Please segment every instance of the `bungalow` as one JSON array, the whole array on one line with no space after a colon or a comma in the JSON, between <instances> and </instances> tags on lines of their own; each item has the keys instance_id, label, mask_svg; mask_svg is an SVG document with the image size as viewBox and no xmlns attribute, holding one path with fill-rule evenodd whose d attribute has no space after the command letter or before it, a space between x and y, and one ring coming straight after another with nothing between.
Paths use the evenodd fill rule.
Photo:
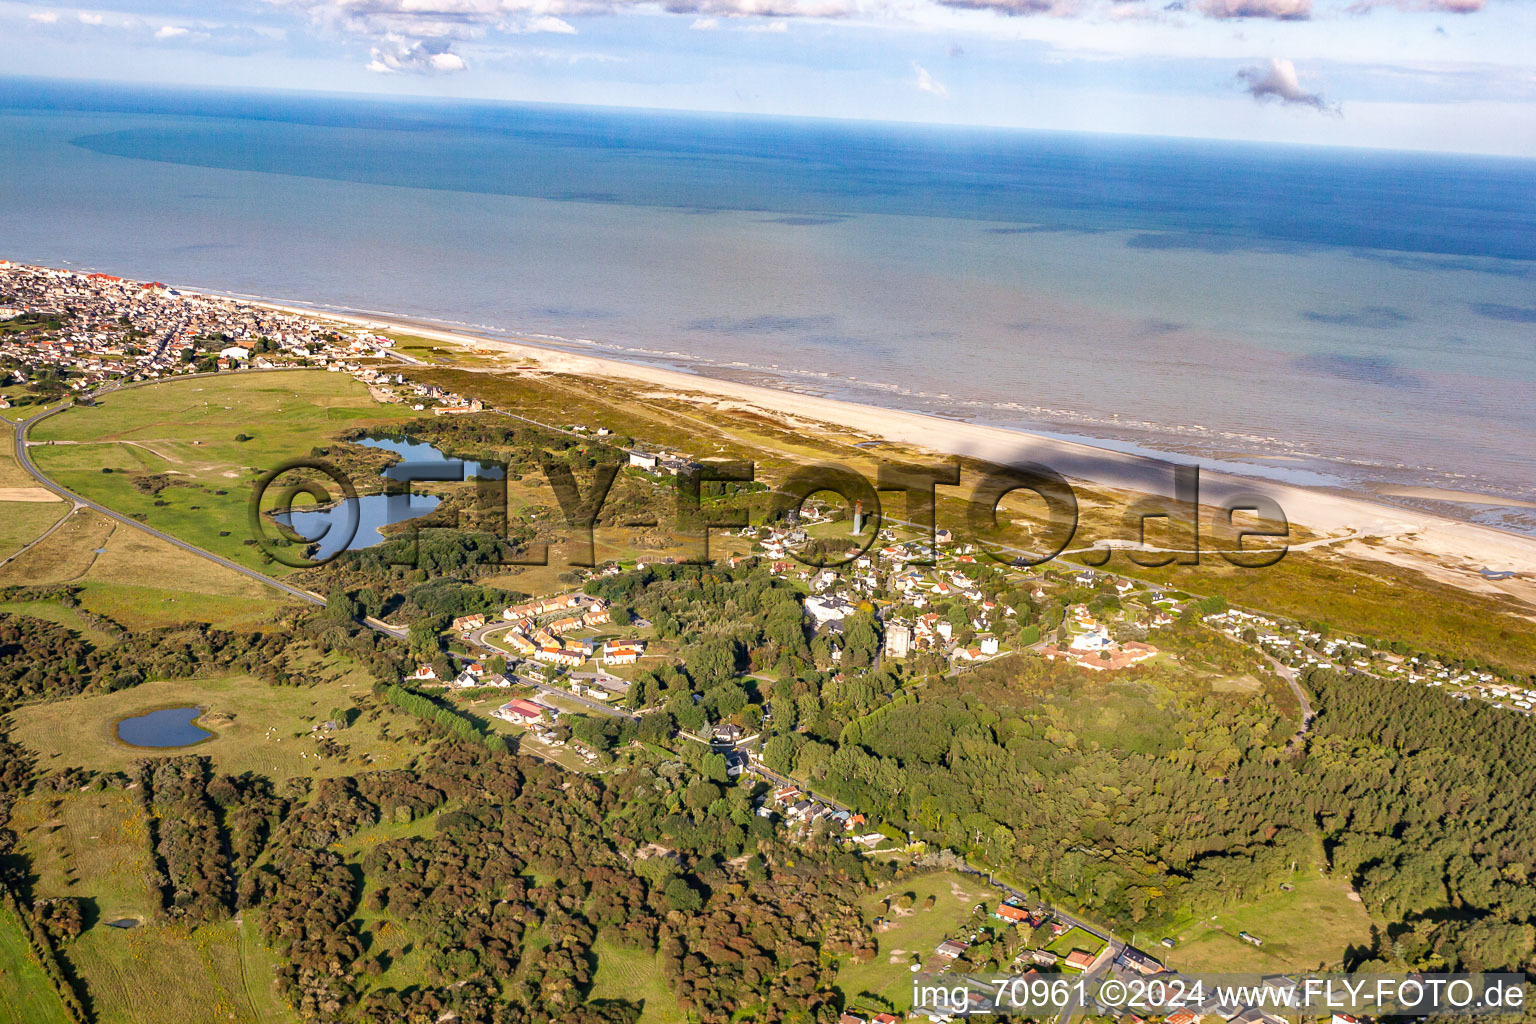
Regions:
<instances>
[{"instance_id":1,"label":"bungalow","mask_svg":"<svg viewBox=\"0 0 1536 1024\"><path fill-rule=\"evenodd\" d=\"M509 688L512 684L508 677L502 674L496 673L488 673L479 680L479 685L484 687L501 688Z\"/></svg>"},{"instance_id":2,"label":"bungalow","mask_svg":"<svg viewBox=\"0 0 1536 1024\"><path fill-rule=\"evenodd\" d=\"M464 633L481 628L486 624L485 616L481 614L473 614L453 619L452 628L454 632Z\"/></svg>"},{"instance_id":3,"label":"bungalow","mask_svg":"<svg viewBox=\"0 0 1536 1024\"><path fill-rule=\"evenodd\" d=\"M408 681L421 681L436 680L437 676L433 667L429 664L420 664L411 675L406 677Z\"/></svg>"},{"instance_id":4,"label":"bungalow","mask_svg":"<svg viewBox=\"0 0 1536 1024\"><path fill-rule=\"evenodd\" d=\"M582 617L583 624L590 627L610 622L610 612L606 605L596 605L585 613Z\"/></svg>"},{"instance_id":5,"label":"bungalow","mask_svg":"<svg viewBox=\"0 0 1536 1024\"><path fill-rule=\"evenodd\" d=\"M1016 924L1027 922L1030 916L1028 911L1005 902L999 904L993 915L1000 919Z\"/></svg>"},{"instance_id":6,"label":"bungalow","mask_svg":"<svg viewBox=\"0 0 1536 1024\"><path fill-rule=\"evenodd\" d=\"M528 700L518 699L510 702L498 708L495 714L500 717L515 724L524 725L530 725L542 722L544 718L544 709Z\"/></svg>"},{"instance_id":7,"label":"bungalow","mask_svg":"<svg viewBox=\"0 0 1536 1024\"><path fill-rule=\"evenodd\" d=\"M1079 950L1072 950L1067 954L1066 961L1067 965L1082 971L1087 971L1093 966L1096 957L1092 954Z\"/></svg>"},{"instance_id":8,"label":"bungalow","mask_svg":"<svg viewBox=\"0 0 1536 1024\"><path fill-rule=\"evenodd\" d=\"M551 633L559 634L581 628L583 624L583 618L580 616L569 616L551 622L547 627Z\"/></svg>"},{"instance_id":9,"label":"bungalow","mask_svg":"<svg viewBox=\"0 0 1536 1024\"><path fill-rule=\"evenodd\" d=\"M964 954L968 947L966 943L953 939L946 939L937 946L935 951L937 955L949 959L955 959Z\"/></svg>"}]
</instances>

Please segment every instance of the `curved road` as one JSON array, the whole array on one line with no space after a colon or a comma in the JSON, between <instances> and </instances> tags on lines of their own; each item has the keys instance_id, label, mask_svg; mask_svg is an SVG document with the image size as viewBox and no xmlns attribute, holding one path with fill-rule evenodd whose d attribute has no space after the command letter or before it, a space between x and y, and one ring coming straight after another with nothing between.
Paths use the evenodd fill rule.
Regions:
<instances>
[{"instance_id":1,"label":"curved road","mask_svg":"<svg viewBox=\"0 0 1536 1024\"><path fill-rule=\"evenodd\" d=\"M324 597L288 584L224 557L208 551L115 511L67 488L46 476L29 457L27 433L39 422L73 406L61 405L15 423L14 450L19 465L43 486L75 504L75 510L86 507L117 522L142 531L178 548L260 582L267 586L306 603L322 606L326 603ZM289 368L229 371L219 374L190 374L99 389L87 397L94 398L115 392L175 380L238 373L292 372ZM367 620L364 624L377 631L398 638L404 638L405 631L390 627L376 620Z\"/></svg>"}]
</instances>

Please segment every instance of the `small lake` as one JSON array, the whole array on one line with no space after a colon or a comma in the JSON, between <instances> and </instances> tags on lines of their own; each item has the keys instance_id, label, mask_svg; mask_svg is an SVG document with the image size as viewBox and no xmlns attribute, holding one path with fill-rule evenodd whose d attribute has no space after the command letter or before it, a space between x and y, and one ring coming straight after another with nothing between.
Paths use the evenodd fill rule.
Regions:
<instances>
[{"instance_id":1,"label":"small lake","mask_svg":"<svg viewBox=\"0 0 1536 1024\"><path fill-rule=\"evenodd\" d=\"M197 706L157 710L143 715L121 719L117 724L117 736L124 742L138 747L165 748L191 746L215 735L193 724L194 720L203 713Z\"/></svg>"},{"instance_id":2,"label":"small lake","mask_svg":"<svg viewBox=\"0 0 1536 1024\"><path fill-rule=\"evenodd\" d=\"M347 538L347 524L351 514L344 500L324 509L299 509L284 513L274 513L274 518L317 546L312 557L318 560L328 559L343 550L356 550L373 546L387 539L381 528L429 514L441 504L441 499L433 494L368 494L357 499L357 530ZM432 445L403 438L365 438L352 443L396 453L401 460L380 474L390 480L470 480L475 478L500 479L504 474L499 466L481 464L477 461L451 459Z\"/></svg>"}]
</instances>

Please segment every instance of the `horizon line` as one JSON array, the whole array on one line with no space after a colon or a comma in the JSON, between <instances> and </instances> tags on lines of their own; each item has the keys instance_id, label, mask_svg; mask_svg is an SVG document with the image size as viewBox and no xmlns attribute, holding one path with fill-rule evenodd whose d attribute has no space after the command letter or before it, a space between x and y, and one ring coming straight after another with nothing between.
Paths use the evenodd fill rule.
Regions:
<instances>
[{"instance_id":1,"label":"horizon line","mask_svg":"<svg viewBox=\"0 0 1536 1024\"><path fill-rule=\"evenodd\" d=\"M1037 135L1199 143L1223 146L1447 158L1465 158L1536 164L1536 155L1360 144L1355 145L1291 140L1234 138L1212 135L1193 135L1089 129L1045 128L1002 124L740 111L691 107L663 107L617 103L605 104L472 96L434 96L418 93L368 92L276 86L202 85L129 79L84 78L0 73L0 82L23 82L46 86L70 86L120 91L160 92L190 96L329 98L384 106L529 108L619 114L644 114L737 121L806 122L818 125L986 133L1001 135ZM0 110L60 110L75 109L114 113L114 97L102 97L99 105L71 108L18 104L13 98L0 93ZM158 111L189 116L224 116L190 111Z\"/></svg>"}]
</instances>

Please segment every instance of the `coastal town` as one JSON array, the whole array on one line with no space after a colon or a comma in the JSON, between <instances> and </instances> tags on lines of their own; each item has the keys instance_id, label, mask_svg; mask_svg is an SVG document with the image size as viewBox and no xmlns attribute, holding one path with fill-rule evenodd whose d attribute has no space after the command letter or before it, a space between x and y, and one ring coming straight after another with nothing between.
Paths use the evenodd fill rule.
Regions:
<instances>
[{"instance_id":1,"label":"coastal town","mask_svg":"<svg viewBox=\"0 0 1536 1024\"><path fill-rule=\"evenodd\" d=\"M190 374L230 370L317 367L350 374L369 386L376 398L442 414L479 412L479 403L428 385L410 384L390 367L413 364L412 358L396 351L396 340L369 330L263 304L181 290L158 282L134 282L114 275L32 266L0 260L0 407L37 405L110 387Z\"/></svg>"},{"instance_id":2,"label":"coastal town","mask_svg":"<svg viewBox=\"0 0 1536 1024\"><path fill-rule=\"evenodd\" d=\"M1229 605L1227 600L1064 560L1038 565L1000 561L947 529L877 521L824 495L805 501L787 517L733 529L727 567L762 576L794 596L807 638L811 669L835 687L888 667L904 681L957 680L1004 659L1024 660L1103 689L1170 666L1202 678L1213 674L1189 656L1190 638L1215 639L1242 661L1242 675L1294 692L1301 738L1313 713L1296 679L1311 668L1438 688L1525 716L1536 710L1536 691L1478 666ZM857 857L890 856L914 862L939 853L849 798L835 799L769 755L763 738L780 698L720 712L690 691L697 722L625 741L626 752L600 742L606 724L634 725L668 718L647 676L674 666L688 654L665 630L604 593L608 581L679 565L674 555L630 556L568 571L563 587L477 612L441 616L426 654L397 679L402 693L488 722L487 734L567 770L594 775L615 772L628 754L678 752L719 761L714 783L749 783L752 818L796 844L829 843ZM387 335L272 308L100 275L2 264L0 268L0 361L7 404L28 405L102 392L116 385L196 373L321 368L357 378L377 401L445 415L499 412L486 403L411 380L411 361ZM988 896L964 924L900 961L911 972L960 975L990 967L1024 976L1173 977L1161 961L1109 931L987 873ZM620 447L626 469L660 492L709 457L621 435L607 424L577 421L539 426ZM1167 1016L1169 1024L1278 1024L1281 1018L1253 1007L1211 1004ZM943 1023L974 1010L915 1003L910 1015ZM894 1013L848 1009L840 1024L894 1024ZM876 934L907 909L887 904L874 919ZM1243 930L1238 940L1258 948L1264 937ZM324 744L337 724L329 720L317 734ZM381 622L397 638L408 628ZM982 875L963 860L957 870Z\"/></svg>"}]
</instances>

